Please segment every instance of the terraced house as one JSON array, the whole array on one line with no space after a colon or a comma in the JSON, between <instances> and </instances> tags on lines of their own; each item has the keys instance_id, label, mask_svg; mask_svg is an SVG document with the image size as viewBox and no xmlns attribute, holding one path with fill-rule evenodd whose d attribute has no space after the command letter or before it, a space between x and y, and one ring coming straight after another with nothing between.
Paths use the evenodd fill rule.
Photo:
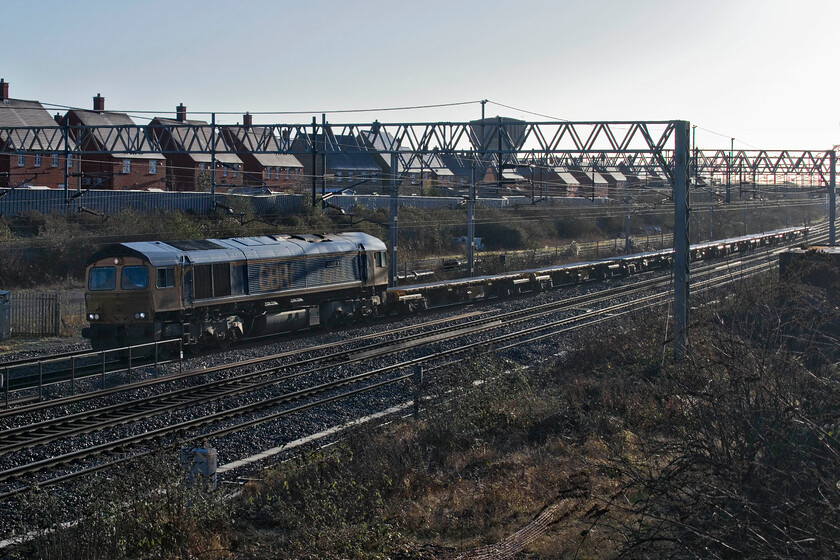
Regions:
<instances>
[{"instance_id":1,"label":"terraced house","mask_svg":"<svg viewBox=\"0 0 840 560\"><path fill-rule=\"evenodd\" d=\"M98 94L93 99L93 110L71 110L60 120L60 124L69 126L69 132L82 150L101 153L87 153L81 158L82 188L130 190L166 189L166 160L162 154L152 152L147 138L117 133L122 126L135 127L136 123L125 113L105 112L105 98ZM78 126L93 127L90 134L85 134L83 140L80 136ZM105 151L106 144L112 147L115 143L119 147L114 151Z\"/></svg>"},{"instance_id":2,"label":"terraced house","mask_svg":"<svg viewBox=\"0 0 840 560\"><path fill-rule=\"evenodd\" d=\"M0 187L45 186L62 189L66 183L79 177L80 168L78 159L71 152L76 148L73 140L54 127L58 124L40 102L14 99L9 96L9 83L0 78L0 127L33 127L33 131L13 130L0 134L0 145L3 149L0 155ZM38 150L16 153L16 150L30 147L34 143Z\"/></svg>"}]
</instances>

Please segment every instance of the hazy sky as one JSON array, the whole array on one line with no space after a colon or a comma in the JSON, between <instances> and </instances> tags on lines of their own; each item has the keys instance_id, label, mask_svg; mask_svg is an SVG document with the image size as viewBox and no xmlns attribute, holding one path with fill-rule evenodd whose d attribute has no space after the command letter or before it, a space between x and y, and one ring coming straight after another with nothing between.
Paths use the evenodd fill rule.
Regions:
<instances>
[{"instance_id":1,"label":"hazy sky","mask_svg":"<svg viewBox=\"0 0 840 560\"><path fill-rule=\"evenodd\" d=\"M840 79L838 75L840 0L576 0L464 1L460 0L254 1L75 1L43 0L39 2L7 2L4 6L0 74L10 85L10 97L89 109L96 92L106 97L106 109L173 116L176 104L184 102L192 118L209 118L199 113L301 111L300 115L257 116L254 123L306 123L323 111L335 123L464 121L480 117L479 103L417 111L339 114L334 110L397 107L489 100L487 114L546 121L525 111L568 120L690 120L697 128L697 145L704 148L728 147L732 136L738 148L827 149L840 142ZM242 120L233 114L219 122Z\"/></svg>"}]
</instances>

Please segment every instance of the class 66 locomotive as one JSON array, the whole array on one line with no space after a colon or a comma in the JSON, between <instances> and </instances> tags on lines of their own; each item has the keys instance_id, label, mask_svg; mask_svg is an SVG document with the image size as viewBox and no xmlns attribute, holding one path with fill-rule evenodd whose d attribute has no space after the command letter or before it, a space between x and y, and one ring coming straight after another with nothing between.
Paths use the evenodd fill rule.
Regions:
<instances>
[{"instance_id":1,"label":"class 66 locomotive","mask_svg":"<svg viewBox=\"0 0 840 560\"><path fill-rule=\"evenodd\" d=\"M282 235L173 242L131 242L108 246L90 257L86 271L86 308L89 325L82 333L95 351L180 338L186 347L196 349L212 345L224 347L240 338L294 331L317 326L347 323L378 314L386 303L387 275L386 248L382 241L363 232L324 235Z\"/></svg>"}]
</instances>

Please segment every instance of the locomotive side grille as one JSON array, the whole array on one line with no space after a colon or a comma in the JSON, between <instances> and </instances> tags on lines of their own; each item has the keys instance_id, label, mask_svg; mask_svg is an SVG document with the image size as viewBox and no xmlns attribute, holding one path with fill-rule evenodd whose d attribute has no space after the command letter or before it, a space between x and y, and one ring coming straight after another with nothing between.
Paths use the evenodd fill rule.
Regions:
<instances>
[{"instance_id":1,"label":"locomotive side grille","mask_svg":"<svg viewBox=\"0 0 840 560\"><path fill-rule=\"evenodd\" d=\"M194 295L195 299L206 299L216 297L223 297L231 295L231 286L230 263L216 263L205 265L196 265L194 268Z\"/></svg>"},{"instance_id":2,"label":"locomotive side grille","mask_svg":"<svg viewBox=\"0 0 840 560\"><path fill-rule=\"evenodd\" d=\"M213 297L212 271L211 265L196 265L194 268L194 295L195 299L205 299Z\"/></svg>"}]
</instances>

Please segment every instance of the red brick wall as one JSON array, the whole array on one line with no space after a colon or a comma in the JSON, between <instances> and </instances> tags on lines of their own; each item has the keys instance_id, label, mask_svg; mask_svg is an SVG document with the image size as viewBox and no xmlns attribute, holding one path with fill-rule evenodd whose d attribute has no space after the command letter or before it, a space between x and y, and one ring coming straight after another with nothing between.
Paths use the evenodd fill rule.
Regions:
<instances>
[{"instance_id":1,"label":"red brick wall","mask_svg":"<svg viewBox=\"0 0 840 560\"><path fill-rule=\"evenodd\" d=\"M6 154L0 155L0 171L3 175L0 179L0 186L18 186L25 181L31 185L57 188L65 183L64 170L65 160L63 152L58 154L58 165L54 167L52 153L41 154L40 165L36 165L36 154L23 154L23 166L19 165L19 156L15 154ZM73 168L69 172L74 173L78 171L78 155L72 158ZM75 188L75 177L69 177L68 181L71 188Z\"/></svg>"},{"instance_id":2,"label":"red brick wall","mask_svg":"<svg viewBox=\"0 0 840 560\"><path fill-rule=\"evenodd\" d=\"M149 173L149 159L130 159L130 173L124 173L123 160L106 156L95 156L87 155L84 160L82 165L86 181L86 186L92 186L96 184L96 179L103 179L100 185L93 188L120 190L134 190L154 188L166 189L166 163L164 159L157 160L156 174Z\"/></svg>"}]
</instances>

